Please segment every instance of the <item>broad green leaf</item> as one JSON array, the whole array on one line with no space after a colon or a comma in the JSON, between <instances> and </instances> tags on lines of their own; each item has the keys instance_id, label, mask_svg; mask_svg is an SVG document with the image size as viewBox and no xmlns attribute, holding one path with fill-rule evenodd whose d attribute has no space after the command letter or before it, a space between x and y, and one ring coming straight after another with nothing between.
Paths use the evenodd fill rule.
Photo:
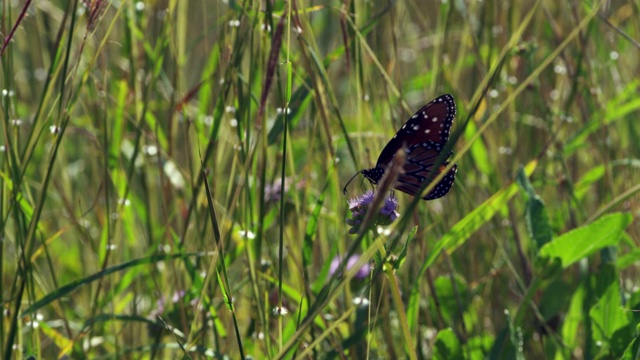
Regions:
<instances>
[{"instance_id":1,"label":"broad green leaf","mask_svg":"<svg viewBox=\"0 0 640 360\"><path fill-rule=\"evenodd\" d=\"M528 199L527 204L526 203L525 218L526 226L530 237L535 241L538 249L539 249L552 240L553 235L545 205L541 198L537 196Z\"/></svg>"},{"instance_id":2,"label":"broad green leaf","mask_svg":"<svg viewBox=\"0 0 640 360\"><path fill-rule=\"evenodd\" d=\"M585 297L585 290L583 286L579 286L574 292L567 311L565 315L562 327L560 334L565 348L560 348L556 354L555 359L559 360L569 358L572 352L578 345L578 331L584 322L583 304Z\"/></svg>"},{"instance_id":3,"label":"broad green leaf","mask_svg":"<svg viewBox=\"0 0 640 360\"><path fill-rule=\"evenodd\" d=\"M612 349L614 340L620 342L620 338L614 339L614 334L622 335L620 331L629 321L626 310L622 308L622 303L619 284L618 274L612 264L604 265L596 278L595 291L594 297L597 297L597 301L594 306L590 309L589 314L591 320L593 340L601 342L608 343L608 348ZM618 345L619 349L622 346ZM625 348L622 347L621 351Z\"/></svg>"},{"instance_id":4,"label":"broad green leaf","mask_svg":"<svg viewBox=\"0 0 640 360\"><path fill-rule=\"evenodd\" d=\"M640 358L640 335L637 335L628 345L620 359L623 360L635 360L639 358ZM636 330L637 333L640 334L640 331Z\"/></svg>"},{"instance_id":5,"label":"broad green leaf","mask_svg":"<svg viewBox=\"0 0 640 360\"><path fill-rule=\"evenodd\" d=\"M624 230L632 221L632 215L624 213L616 213L607 215L592 223L570 231L556 238L541 248L540 252L540 256L544 258L559 258L564 269L579 260L607 246L615 246L621 239L621 235Z\"/></svg>"},{"instance_id":6,"label":"broad green leaf","mask_svg":"<svg viewBox=\"0 0 640 360\"><path fill-rule=\"evenodd\" d=\"M551 240L553 236L548 215L543 201L536 193L527 176L521 168L518 172L517 177L517 182L523 189L528 199L525 210L525 219L526 225L529 235L535 242L538 250L539 249Z\"/></svg>"},{"instance_id":7,"label":"broad green leaf","mask_svg":"<svg viewBox=\"0 0 640 360\"><path fill-rule=\"evenodd\" d=\"M623 326L614 331L610 339L609 345L611 350L609 352L617 358L622 357L629 345L635 341L637 333L636 334L635 322L627 320L627 323ZM628 315L628 312L624 313Z\"/></svg>"}]
</instances>

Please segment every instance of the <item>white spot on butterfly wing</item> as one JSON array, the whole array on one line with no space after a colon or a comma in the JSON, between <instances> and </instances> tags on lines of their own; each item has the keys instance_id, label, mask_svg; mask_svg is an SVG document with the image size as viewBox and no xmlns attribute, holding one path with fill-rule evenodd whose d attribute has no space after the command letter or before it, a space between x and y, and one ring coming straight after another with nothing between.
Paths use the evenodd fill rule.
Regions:
<instances>
[{"instance_id":1,"label":"white spot on butterfly wing","mask_svg":"<svg viewBox=\"0 0 640 360\"><path fill-rule=\"evenodd\" d=\"M413 128L414 132L415 131L419 130L420 126L418 125L414 125Z\"/></svg>"},{"instance_id":2,"label":"white spot on butterfly wing","mask_svg":"<svg viewBox=\"0 0 640 360\"><path fill-rule=\"evenodd\" d=\"M438 118L439 117L433 117L432 122L437 122Z\"/></svg>"},{"instance_id":3,"label":"white spot on butterfly wing","mask_svg":"<svg viewBox=\"0 0 640 360\"><path fill-rule=\"evenodd\" d=\"M424 133L427 134L428 134L432 131L429 129L425 129Z\"/></svg>"}]
</instances>

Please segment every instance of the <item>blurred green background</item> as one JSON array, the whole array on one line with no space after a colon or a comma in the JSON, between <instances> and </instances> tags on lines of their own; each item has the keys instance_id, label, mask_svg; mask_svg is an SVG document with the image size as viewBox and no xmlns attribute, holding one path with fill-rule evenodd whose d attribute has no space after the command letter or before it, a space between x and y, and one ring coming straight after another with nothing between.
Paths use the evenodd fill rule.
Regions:
<instances>
[{"instance_id":1,"label":"blurred green background","mask_svg":"<svg viewBox=\"0 0 640 360\"><path fill-rule=\"evenodd\" d=\"M640 2L582 1L247 1L84 1L2 1L0 196L1 265L3 320L0 330L2 358L210 358L441 358L636 358L639 351L638 228L640 177ZM455 96L458 111L450 141L458 168L457 180L447 197L429 202L398 192L400 218L391 226L350 236L348 199L372 187L358 177L342 195L343 184L358 170L373 167L382 148L415 110L445 92ZM328 271L332 260L351 251L375 268L365 280Z\"/></svg>"}]
</instances>

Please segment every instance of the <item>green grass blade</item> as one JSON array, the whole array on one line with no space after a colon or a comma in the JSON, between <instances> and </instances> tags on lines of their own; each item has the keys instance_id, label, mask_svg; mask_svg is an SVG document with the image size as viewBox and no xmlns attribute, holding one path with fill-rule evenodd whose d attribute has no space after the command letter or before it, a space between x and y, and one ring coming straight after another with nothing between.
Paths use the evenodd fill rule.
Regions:
<instances>
[{"instance_id":1,"label":"green grass blade","mask_svg":"<svg viewBox=\"0 0 640 360\"><path fill-rule=\"evenodd\" d=\"M203 254L189 253L191 254L185 254L155 255L143 258L136 259L120 264L109 267L92 275L72 282L57 289L38 300L22 311L21 316L26 316L36 312L38 310L54 301L58 300L67 295L76 289L97 280L104 278L105 276L142 265L151 264L163 261L175 259L185 256L203 256Z\"/></svg>"}]
</instances>

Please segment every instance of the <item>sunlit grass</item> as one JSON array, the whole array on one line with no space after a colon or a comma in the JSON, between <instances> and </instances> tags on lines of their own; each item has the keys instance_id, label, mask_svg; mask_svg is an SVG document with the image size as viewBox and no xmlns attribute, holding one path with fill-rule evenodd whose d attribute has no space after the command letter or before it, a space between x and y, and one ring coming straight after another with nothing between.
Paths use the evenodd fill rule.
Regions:
<instances>
[{"instance_id":1,"label":"sunlit grass","mask_svg":"<svg viewBox=\"0 0 640 360\"><path fill-rule=\"evenodd\" d=\"M638 4L522 2L262 2L190 1L109 3L96 0L75 2L3 2L2 113L0 223L4 321L0 327L2 358L173 358L238 357L269 358L579 358L636 356L639 295L637 288L639 171L640 166ZM361 228L352 227L348 200L372 188L357 177L342 195L343 186L356 171L374 166L379 152L415 110L445 92L454 95L458 110L450 142L459 171L453 188L442 200L424 201L396 191L399 218L379 228L369 225L392 187L391 178L381 182ZM359 260L346 269L331 263L352 254ZM367 278L356 276L365 264L373 266Z\"/></svg>"}]
</instances>

